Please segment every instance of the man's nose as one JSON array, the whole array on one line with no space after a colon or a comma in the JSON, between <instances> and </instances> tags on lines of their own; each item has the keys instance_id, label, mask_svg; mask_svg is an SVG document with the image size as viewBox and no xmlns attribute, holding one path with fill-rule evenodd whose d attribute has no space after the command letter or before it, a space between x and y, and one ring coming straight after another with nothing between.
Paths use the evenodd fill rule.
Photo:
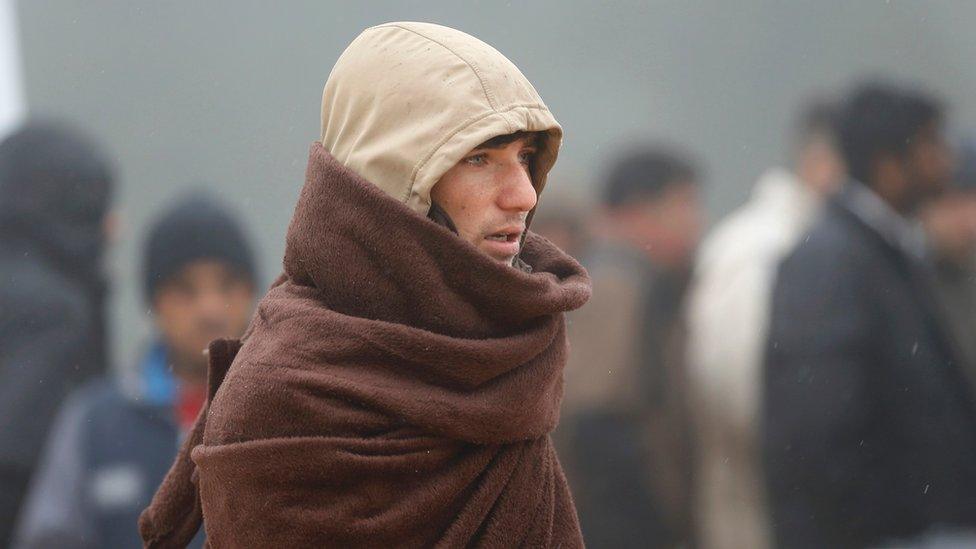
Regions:
<instances>
[{"instance_id":1,"label":"man's nose","mask_svg":"<svg viewBox=\"0 0 976 549\"><path fill-rule=\"evenodd\" d=\"M534 208L537 202L537 194L529 173L520 162L507 169L503 175L504 181L500 187L501 191L498 200L499 207L506 211L528 212Z\"/></svg>"}]
</instances>

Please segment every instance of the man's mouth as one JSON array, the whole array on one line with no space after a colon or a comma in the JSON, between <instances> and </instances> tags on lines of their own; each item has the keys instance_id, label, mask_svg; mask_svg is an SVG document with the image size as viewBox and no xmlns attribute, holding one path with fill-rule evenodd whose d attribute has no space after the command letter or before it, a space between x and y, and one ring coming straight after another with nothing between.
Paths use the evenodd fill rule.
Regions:
<instances>
[{"instance_id":1,"label":"man's mouth","mask_svg":"<svg viewBox=\"0 0 976 549\"><path fill-rule=\"evenodd\" d=\"M518 242L521 233L498 233L486 237L486 239L501 242Z\"/></svg>"},{"instance_id":2,"label":"man's mouth","mask_svg":"<svg viewBox=\"0 0 976 549\"><path fill-rule=\"evenodd\" d=\"M522 234L526 228L521 224L513 225L502 227L495 232L487 236L486 239L501 242L518 242L521 238Z\"/></svg>"},{"instance_id":3,"label":"man's mouth","mask_svg":"<svg viewBox=\"0 0 976 549\"><path fill-rule=\"evenodd\" d=\"M521 243L521 239L524 229L522 226L515 226L502 229L485 237L486 245L486 252L494 258L505 261L509 261L518 254Z\"/></svg>"}]
</instances>

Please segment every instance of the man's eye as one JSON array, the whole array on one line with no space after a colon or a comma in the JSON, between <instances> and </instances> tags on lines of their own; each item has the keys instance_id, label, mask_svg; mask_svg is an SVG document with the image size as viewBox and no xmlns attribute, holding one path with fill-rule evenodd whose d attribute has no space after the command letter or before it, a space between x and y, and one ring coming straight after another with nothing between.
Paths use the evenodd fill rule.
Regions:
<instances>
[{"instance_id":1,"label":"man's eye","mask_svg":"<svg viewBox=\"0 0 976 549\"><path fill-rule=\"evenodd\" d=\"M531 163L534 159L537 152L530 150L528 151L524 151L520 153L519 158L520 162L527 165Z\"/></svg>"},{"instance_id":2,"label":"man's eye","mask_svg":"<svg viewBox=\"0 0 976 549\"><path fill-rule=\"evenodd\" d=\"M473 155L465 158L465 162L472 165L481 165L485 163L487 159L487 155L483 153Z\"/></svg>"}]
</instances>

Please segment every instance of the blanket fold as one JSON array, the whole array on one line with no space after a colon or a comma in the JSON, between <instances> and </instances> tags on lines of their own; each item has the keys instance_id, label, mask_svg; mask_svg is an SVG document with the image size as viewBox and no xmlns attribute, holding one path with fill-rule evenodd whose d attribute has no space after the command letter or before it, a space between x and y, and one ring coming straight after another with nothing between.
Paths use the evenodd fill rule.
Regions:
<instances>
[{"instance_id":1,"label":"blanket fold","mask_svg":"<svg viewBox=\"0 0 976 549\"><path fill-rule=\"evenodd\" d=\"M263 299L242 342L215 342L211 347L211 399L139 526L148 547L178 547L190 540L202 516L210 547L461 547L581 547L582 541L575 510L549 435L557 423L567 345L563 313L581 306L589 296L589 279L580 265L540 236L529 233L521 257L532 269L531 274L497 263L444 228L397 202L334 160L320 144L312 145L306 180L288 233L283 275Z\"/></svg>"},{"instance_id":2,"label":"blanket fold","mask_svg":"<svg viewBox=\"0 0 976 549\"><path fill-rule=\"evenodd\" d=\"M191 450L202 442L209 405L241 346L239 340L216 340L209 345L208 394L208 404L201 410L176 459L153 500L153 505L140 516L139 529L147 547L186 547L198 531L203 518L198 490L198 473L190 458Z\"/></svg>"}]
</instances>

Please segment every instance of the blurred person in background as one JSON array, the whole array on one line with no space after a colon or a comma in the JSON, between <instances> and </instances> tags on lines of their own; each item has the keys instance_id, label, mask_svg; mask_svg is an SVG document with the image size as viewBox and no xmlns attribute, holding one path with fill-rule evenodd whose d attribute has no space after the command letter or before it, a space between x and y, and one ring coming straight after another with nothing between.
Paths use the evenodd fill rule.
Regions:
<instances>
[{"instance_id":1,"label":"blurred person in background","mask_svg":"<svg viewBox=\"0 0 976 549\"><path fill-rule=\"evenodd\" d=\"M544 207L539 208L532 221L533 231L549 240L560 249L569 255L578 258L586 248L589 239L588 212L583 203L576 197L565 192L556 196L546 196Z\"/></svg>"},{"instance_id":2,"label":"blurred person in background","mask_svg":"<svg viewBox=\"0 0 976 549\"><path fill-rule=\"evenodd\" d=\"M976 138L972 136L960 143L956 150L957 168L949 190L925 208L921 217L930 243L930 250L935 270L935 284L955 338L965 354L967 374L976 383Z\"/></svg>"},{"instance_id":3,"label":"blurred person in background","mask_svg":"<svg viewBox=\"0 0 976 549\"><path fill-rule=\"evenodd\" d=\"M255 300L256 280L252 250L235 216L206 194L195 192L180 199L155 222L144 247L144 299L150 304L157 335L130 377L95 380L75 392L62 408L50 436L22 514L15 548L86 548L142 546L137 527L138 514L147 505L175 457L178 446L194 422L206 398L207 346L211 340L242 335ZM190 545L202 547L202 534Z\"/></svg>"},{"instance_id":4,"label":"blurred person in background","mask_svg":"<svg viewBox=\"0 0 976 549\"><path fill-rule=\"evenodd\" d=\"M0 547L6 547L47 432L59 405L71 390L93 376L107 370L105 311L106 287L101 260L107 241L108 215L113 186L113 170L107 156L96 142L79 130L57 121L30 122L0 143L0 419Z\"/></svg>"},{"instance_id":5,"label":"blurred person in background","mask_svg":"<svg viewBox=\"0 0 976 549\"><path fill-rule=\"evenodd\" d=\"M685 154L666 147L648 147L622 156L610 169L602 196L602 211L594 224L592 242L582 257L593 281L593 297L587 305L569 317L569 336L573 351L567 366L563 415L558 437L579 512L583 533L589 547L673 547L686 542L689 532L688 511L689 467L688 428L681 371L679 313L702 224L698 170Z\"/></svg>"},{"instance_id":6,"label":"blurred person in background","mask_svg":"<svg viewBox=\"0 0 976 549\"><path fill-rule=\"evenodd\" d=\"M819 101L803 111L794 133L791 169L771 169L759 179L748 202L723 220L706 238L699 254L689 298L687 352L690 400L696 439L695 524L699 546L708 549L764 549L770 546L758 438L760 387L772 288L779 262L788 254L809 227L825 197L833 193L843 180L843 166L835 145L833 106Z\"/></svg>"},{"instance_id":7,"label":"blurred person in background","mask_svg":"<svg viewBox=\"0 0 976 549\"><path fill-rule=\"evenodd\" d=\"M838 140L850 178L806 236L782 264L774 290L764 377L762 444L772 528L776 546L792 548L861 548L912 537L936 528L976 527L976 407L972 385L963 372L961 352L954 347L927 277L924 240L912 220L924 205L943 192L952 172L951 156L943 135L943 108L931 95L888 83L868 83L852 91L839 114Z\"/></svg>"}]
</instances>

